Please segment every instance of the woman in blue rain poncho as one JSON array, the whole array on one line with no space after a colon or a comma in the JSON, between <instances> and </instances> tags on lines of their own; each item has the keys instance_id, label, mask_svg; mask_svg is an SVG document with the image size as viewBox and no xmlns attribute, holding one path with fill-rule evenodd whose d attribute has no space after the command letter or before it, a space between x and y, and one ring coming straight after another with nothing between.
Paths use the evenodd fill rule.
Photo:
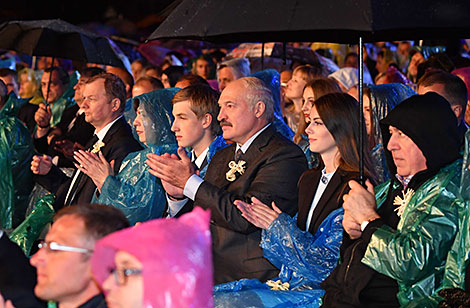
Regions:
<instances>
[{"instance_id":1,"label":"woman in blue rain poncho","mask_svg":"<svg viewBox=\"0 0 470 308\"><path fill-rule=\"evenodd\" d=\"M255 279L245 279L215 286L215 307L318 307L323 293L319 285L337 264L343 234L342 219L343 214L342 203L342 196L349 191L347 182L359 175L359 122L356 116L359 107L355 98L343 93L332 93L323 96L316 100L310 114L311 123L306 130L309 137L311 151L320 154L322 162L319 168L306 171L299 180L299 214L294 218L280 212L273 202L272 209L253 198L251 204L235 201L245 218L256 226L263 229L261 244L265 258L281 270L279 275L276 279L263 283ZM366 174L373 180L371 161L365 144L364 151Z\"/></svg>"},{"instance_id":2,"label":"woman in blue rain poncho","mask_svg":"<svg viewBox=\"0 0 470 308\"><path fill-rule=\"evenodd\" d=\"M390 175L387 169L384 154L383 139L379 124L380 120L386 117L388 113L400 103L411 96L417 94L409 86L399 83L389 83L391 84L375 85L370 85L365 89L363 97L363 105L366 128L369 139L369 146L373 160L378 183L382 183L389 179Z\"/></svg>"},{"instance_id":3,"label":"woman in blue rain poncho","mask_svg":"<svg viewBox=\"0 0 470 308\"><path fill-rule=\"evenodd\" d=\"M135 129L140 141L147 146L143 151L131 153L125 158L117 175L113 175L111 166L113 162L107 163L102 156L86 152L77 155L76 159L85 168L77 167L91 177L99 190L95 196L93 202L111 205L123 211L131 224L161 217L165 206L165 192L159 180L148 172L148 166L145 162L147 158L146 155L151 152L160 155L166 153L176 153L177 147L177 142L171 130L171 126L173 119L171 112L171 100L178 89L171 88L159 90L137 96L134 100L137 116L134 122Z\"/></svg>"}]
</instances>

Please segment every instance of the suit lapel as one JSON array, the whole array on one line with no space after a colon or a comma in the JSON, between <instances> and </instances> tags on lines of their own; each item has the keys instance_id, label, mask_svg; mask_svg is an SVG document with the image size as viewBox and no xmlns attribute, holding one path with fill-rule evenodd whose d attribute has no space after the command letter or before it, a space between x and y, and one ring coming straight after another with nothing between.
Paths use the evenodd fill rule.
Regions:
<instances>
[{"instance_id":1,"label":"suit lapel","mask_svg":"<svg viewBox=\"0 0 470 308\"><path fill-rule=\"evenodd\" d=\"M305 231L306 227L306 223L309 211L316 191L315 187L317 187L320 180L321 175L321 171L317 171L307 175L305 179L303 179L301 188L299 186L299 202L298 217L297 219L299 228Z\"/></svg>"},{"instance_id":2,"label":"suit lapel","mask_svg":"<svg viewBox=\"0 0 470 308\"><path fill-rule=\"evenodd\" d=\"M328 212L329 213L338 207L338 202L330 199L334 196L338 196L338 190L343 183L339 170L337 170L329 182L319 201L314 210L311 221L309 227L309 232L311 232L316 231L318 223L320 223L324 220L322 213ZM317 221L320 219L322 221Z\"/></svg>"}]
</instances>

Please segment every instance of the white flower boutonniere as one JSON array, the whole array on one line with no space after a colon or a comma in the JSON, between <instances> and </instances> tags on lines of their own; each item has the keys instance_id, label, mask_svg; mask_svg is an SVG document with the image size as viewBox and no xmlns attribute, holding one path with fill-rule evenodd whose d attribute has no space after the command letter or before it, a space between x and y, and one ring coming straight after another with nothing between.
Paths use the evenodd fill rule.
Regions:
<instances>
[{"instance_id":1,"label":"white flower boutonniere","mask_svg":"<svg viewBox=\"0 0 470 308\"><path fill-rule=\"evenodd\" d=\"M394 200L393 205L399 206L394 210L397 211L397 216L401 217L406 207L414 193L414 190L408 188L405 193L405 190L402 191L403 197L402 199L400 196L396 196Z\"/></svg>"},{"instance_id":2,"label":"white flower boutonniere","mask_svg":"<svg viewBox=\"0 0 470 308\"><path fill-rule=\"evenodd\" d=\"M266 281L266 286L267 284L270 288L271 286L271 290L275 290L284 291L289 290L290 286L291 285L287 282L283 283L279 280L275 281L271 280L267 280L269 281Z\"/></svg>"},{"instance_id":3,"label":"white flower boutonniere","mask_svg":"<svg viewBox=\"0 0 470 308\"><path fill-rule=\"evenodd\" d=\"M234 161L230 161L228 165L230 169L226 174L226 178L227 180L232 182L233 181L237 178L236 177L235 173L238 172L241 176L244 172L246 167L245 166L246 162L242 160L241 160L237 163Z\"/></svg>"},{"instance_id":4,"label":"white flower boutonniere","mask_svg":"<svg viewBox=\"0 0 470 308\"><path fill-rule=\"evenodd\" d=\"M95 153L95 154L99 152L102 147L105 146L105 143L101 141L93 145L93 149L89 152L94 153Z\"/></svg>"}]
</instances>

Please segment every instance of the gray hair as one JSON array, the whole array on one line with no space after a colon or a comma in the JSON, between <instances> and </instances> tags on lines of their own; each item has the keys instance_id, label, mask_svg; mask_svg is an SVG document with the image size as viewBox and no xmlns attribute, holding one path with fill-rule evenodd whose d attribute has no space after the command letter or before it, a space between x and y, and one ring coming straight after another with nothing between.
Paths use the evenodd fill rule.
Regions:
<instances>
[{"instance_id":1,"label":"gray hair","mask_svg":"<svg viewBox=\"0 0 470 308\"><path fill-rule=\"evenodd\" d=\"M8 94L7 87L3 81L1 79L0 82L0 107L1 109L6 102L8 98Z\"/></svg>"},{"instance_id":2,"label":"gray hair","mask_svg":"<svg viewBox=\"0 0 470 308\"><path fill-rule=\"evenodd\" d=\"M274 117L274 100L273 95L271 91L261 79L254 77L245 77L240 79L243 83L246 90L246 96L247 102L251 107L252 111L255 106L257 102L262 101L265 106L265 110L263 116L268 122L272 121Z\"/></svg>"},{"instance_id":3,"label":"gray hair","mask_svg":"<svg viewBox=\"0 0 470 308\"><path fill-rule=\"evenodd\" d=\"M217 70L217 74L220 69L221 69L225 67L229 67L232 72L236 80L237 79L242 78L247 76L250 75L250 63L248 59L246 58L232 58L234 59L225 60L218 64Z\"/></svg>"}]
</instances>

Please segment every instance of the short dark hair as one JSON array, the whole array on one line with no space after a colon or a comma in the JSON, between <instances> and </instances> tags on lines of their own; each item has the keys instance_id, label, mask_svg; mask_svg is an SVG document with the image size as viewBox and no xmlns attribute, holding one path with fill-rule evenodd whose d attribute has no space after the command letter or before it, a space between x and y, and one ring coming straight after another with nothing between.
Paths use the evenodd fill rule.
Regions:
<instances>
[{"instance_id":1,"label":"short dark hair","mask_svg":"<svg viewBox=\"0 0 470 308\"><path fill-rule=\"evenodd\" d=\"M51 75L53 71L57 71L58 75L59 75L59 79L62 83L64 85L68 85L70 81L70 78L66 71L61 67L59 66L51 66L53 67L49 67L44 70L44 73L51 73Z\"/></svg>"},{"instance_id":2,"label":"short dark hair","mask_svg":"<svg viewBox=\"0 0 470 308\"><path fill-rule=\"evenodd\" d=\"M209 85L207 81L203 78L200 76L193 74L187 74L183 75L179 78L177 83L180 82L184 81L188 81L189 83L189 85L193 85L200 84Z\"/></svg>"},{"instance_id":3,"label":"short dark hair","mask_svg":"<svg viewBox=\"0 0 470 308\"><path fill-rule=\"evenodd\" d=\"M124 111L126 100L127 95L126 94L126 88L122 79L118 76L114 74L110 73L101 73L90 78L86 83L87 84L91 83L99 79L104 79L105 91L107 96L111 99L118 98L120 102L119 112L121 113Z\"/></svg>"},{"instance_id":4,"label":"short dark hair","mask_svg":"<svg viewBox=\"0 0 470 308\"><path fill-rule=\"evenodd\" d=\"M153 90L163 89L164 87L163 83L158 79L150 76L143 76L139 78L138 78L134 85L134 87L139 84L145 82L149 82L152 87Z\"/></svg>"},{"instance_id":5,"label":"short dark hair","mask_svg":"<svg viewBox=\"0 0 470 308\"><path fill-rule=\"evenodd\" d=\"M168 77L168 80L171 87L174 87L178 80L183 74L184 76L184 68L181 66L170 66L161 73L164 74Z\"/></svg>"},{"instance_id":6,"label":"short dark hair","mask_svg":"<svg viewBox=\"0 0 470 308\"><path fill-rule=\"evenodd\" d=\"M439 69L427 71L419 80L418 87L427 87L431 86L435 84L442 84L444 87L444 92L442 96L447 99L451 106L460 105L463 109L464 114L467 105L468 95L466 86L463 80L459 77L455 75Z\"/></svg>"},{"instance_id":7,"label":"short dark hair","mask_svg":"<svg viewBox=\"0 0 470 308\"><path fill-rule=\"evenodd\" d=\"M84 222L87 235L96 241L113 232L129 227L130 225L127 219L120 210L111 206L100 204L86 204L79 204L62 208L62 209L57 212L53 219L54 222L64 216L71 215L81 218Z\"/></svg>"},{"instance_id":8,"label":"short dark hair","mask_svg":"<svg viewBox=\"0 0 470 308\"><path fill-rule=\"evenodd\" d=\"M96 75L98 75L105 72L106 71L98 67L87 67L80 71L80 75L87 78L90 78Z\"/></svg>"},{"instance_id":9,"label":"short dark hair","mask_svg":"<svg viewBox=\"0 0 470 308\"><path fill-rule=\"evenodd\" d=\"M220 134L221 130L220 126L217 120L217 118L220 108L218 104L219 94L218 92L212 89L209 85L200 84L196 84L187 87L177 92L171 101L173 104L184 101L189 100L191 109L196 115L198 119L202 118L206 114L210 114L212 117L211 127L211 131L214 136Z\"/></svg>"}]
</instances>

